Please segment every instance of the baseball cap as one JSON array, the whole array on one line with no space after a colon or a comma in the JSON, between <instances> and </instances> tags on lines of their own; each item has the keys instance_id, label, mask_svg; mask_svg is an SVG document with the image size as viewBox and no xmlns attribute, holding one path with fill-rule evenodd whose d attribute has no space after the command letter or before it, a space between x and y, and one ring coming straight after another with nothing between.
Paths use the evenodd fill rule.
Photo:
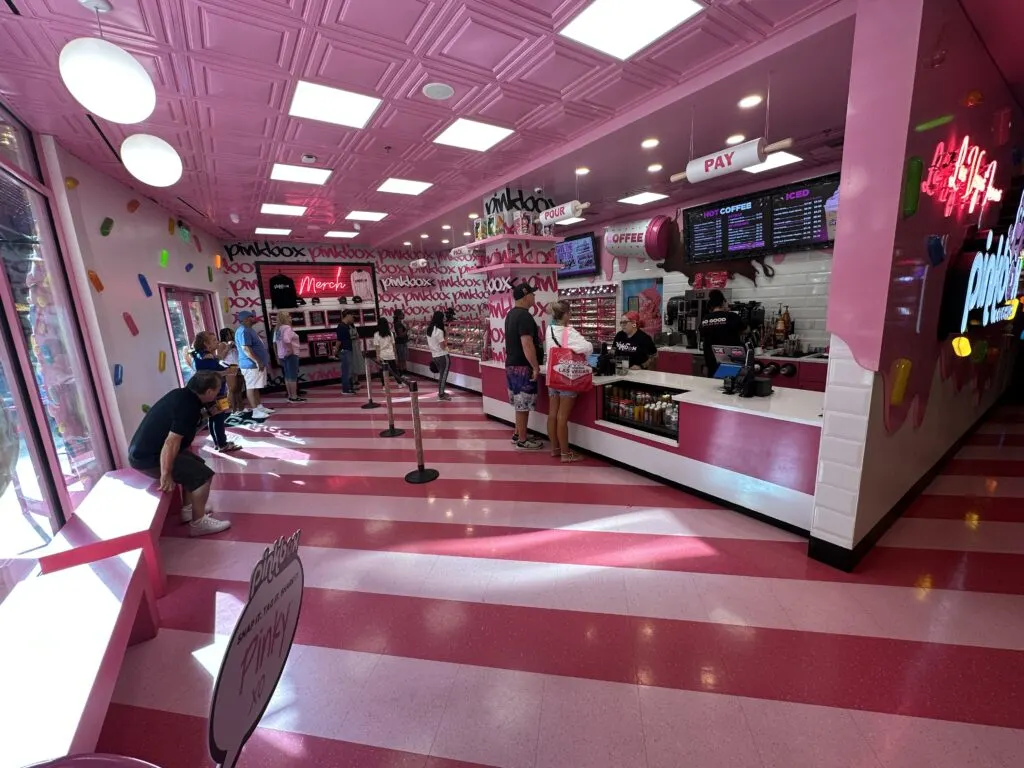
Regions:
<instances>
[{"instance_id":1,"label":"baseball cap","mask_svg":"<svg viewBox=\"0 0 1024 768\"><path fill-rule=\"evenodd\" d=\"M257 314L252 311L246 310L238 313L237 318L239 322L244 321L248 319L257 317Z\"/></svg>"},{"instance_id":2,"label":"baseball cap","mask_svg":"<svg viewBox=\"0 0 1024 768\"><path fill-rule=\"evenodd\" d=\"M520 300L531 294L535 293L535 288L527 282L523 282L516 285L513 290L513 296L516 301Z\"/></svg>"}]
</instances>

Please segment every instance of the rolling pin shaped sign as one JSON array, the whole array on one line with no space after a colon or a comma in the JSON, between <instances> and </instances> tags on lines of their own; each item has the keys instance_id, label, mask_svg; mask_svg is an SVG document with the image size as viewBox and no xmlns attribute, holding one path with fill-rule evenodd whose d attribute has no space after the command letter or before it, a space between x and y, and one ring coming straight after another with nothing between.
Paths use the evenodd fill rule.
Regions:
<instances>
[{"instance_id":1,"label":"rolling pin shaped sign","mask_svg":"<svg viewBox=\"0 0 1024 768\"><path fill-rule=\"evenodd\" d=\"M211 757L222 768L234 768L243 747L258 725L280 680L294 639L300 611L304 584L304 571L298 555L300 531L296 531L290 538L278 538L271 547L267 547L252 573L248 599L231 636L214 688L209 721L209 745Z\"/></svg>"}]
</instances>

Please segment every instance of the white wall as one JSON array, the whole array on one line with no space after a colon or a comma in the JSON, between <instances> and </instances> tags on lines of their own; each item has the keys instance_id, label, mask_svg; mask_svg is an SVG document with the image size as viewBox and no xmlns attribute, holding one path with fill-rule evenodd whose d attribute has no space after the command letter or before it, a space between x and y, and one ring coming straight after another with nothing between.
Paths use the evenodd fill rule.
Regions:
<instances>
[{"instance_id":1,"label":"white wall","mask_svg":"<svg viewBox=\"0 0 1024 768\"><path fill-rule=\"evenodd\" d=\"M778 309L779 304L788 305L795 324L796 332L807 346L828 346L829 337L825 325L832 260L831 251L812 251L787 254L777 263L770 259L768 263L776 270L773 278L758 277L756 285L746 277L736 276L726 285L734 302L761 301L769 316ZM647 259L627 259L625 271L620 270L620 259L614 259L611 282L618 283L625 279L639 279L664 278L664 300L681 294L690 289L687 278L679 273L665 273ZM559 288L607 282L602 274L594 278L581 278L559 281Z\"/></svg>"},{"instance_id":2,"label":"white wall","mask_svg":"<svg viewBox=\"0 0 1024 768\"><path fill-rule=\"evenodd\" d=\"M159 290L161 284L214 292L218 323L221 317L221 294L227 284L222 272L215 270L213 283L207 274L222 243L189 221L192 234L198 236L201 249L168 232L168 220L174 216L150 200L89 166L57 146L48 151L51 189L56 190L58 214L63 226L72 273L85 303L88 342L107 374L100 379L101 396L107 400L112 436L119 465L126 463L127 445L143 416L142 404L151 404L179 384ZM87 270L94 270L105 286L99 293L88 280ZM114 364L124 366L123 383L116 387L113 382ZM145 274L154 295L146 297L139 283L138 274ZM133 337L122 315L129 312L140 332ZM108 216L114 223L109 236L103 236L99 228ZM159 351L168 354L164 372L158 370ZM161 250L168 250L168 266L160 267ZM71 177L79 182L73 189L67 189L65 179ZM128 203L137 199L139 207L129 214Z\"/></svg>"}]
</instances>

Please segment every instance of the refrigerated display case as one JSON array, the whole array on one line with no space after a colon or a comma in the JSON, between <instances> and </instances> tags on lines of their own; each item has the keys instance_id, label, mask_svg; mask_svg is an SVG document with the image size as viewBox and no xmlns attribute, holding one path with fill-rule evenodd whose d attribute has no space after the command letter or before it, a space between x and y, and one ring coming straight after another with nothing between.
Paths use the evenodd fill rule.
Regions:
<instances>
[{"instance_id":1,"label":"refrigerated display case","mask_svg":"<svg viewBox=\"0 0 1024 768\"><path fill-rule=\"evenodd\" d=\"M672 389L634 382L621 381L611 384L604 385L602 396L598 399L599 419L610 423L617 424L651 434L678 440L679 430L679 404L671 399L676 395L681 394L687 390Z\"/></svg>"},{"instance_id":2,"label":"refrigerated display case","mask_svg":"<svg viewBox=\"0 0 1024 768\"><path fill-rule=\"evenodd\" d=\"M457 320L446 323L445 330L449 353L478 358L482 358L487 345L487 321L483 318ZM411 347L427 349L426 332L429 321L412 321L407 323L410 337L409 342Z\"/></svg>"}]
</instances>

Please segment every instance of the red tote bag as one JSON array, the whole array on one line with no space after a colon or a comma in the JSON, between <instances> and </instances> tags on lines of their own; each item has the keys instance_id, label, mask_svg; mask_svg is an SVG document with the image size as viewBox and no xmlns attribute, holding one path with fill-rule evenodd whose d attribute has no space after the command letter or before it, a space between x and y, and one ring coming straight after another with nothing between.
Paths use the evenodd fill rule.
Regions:
<instances>
[{"instance_id":1,"label":"red tote bag","mask_svg":"<svg viewBox=\"0 0 1024 768\"><path fill-rule=\"evenodd\" d=\"M547 364L547 384L549 388L557 390L580 393L589 391L593 387L592 370L583 354L572 352L568 345L568 328L563 328L561 343L555 336L555 330L553 326L548 329L556 346L549 354Z\"/></svg>"}]
</instances>

